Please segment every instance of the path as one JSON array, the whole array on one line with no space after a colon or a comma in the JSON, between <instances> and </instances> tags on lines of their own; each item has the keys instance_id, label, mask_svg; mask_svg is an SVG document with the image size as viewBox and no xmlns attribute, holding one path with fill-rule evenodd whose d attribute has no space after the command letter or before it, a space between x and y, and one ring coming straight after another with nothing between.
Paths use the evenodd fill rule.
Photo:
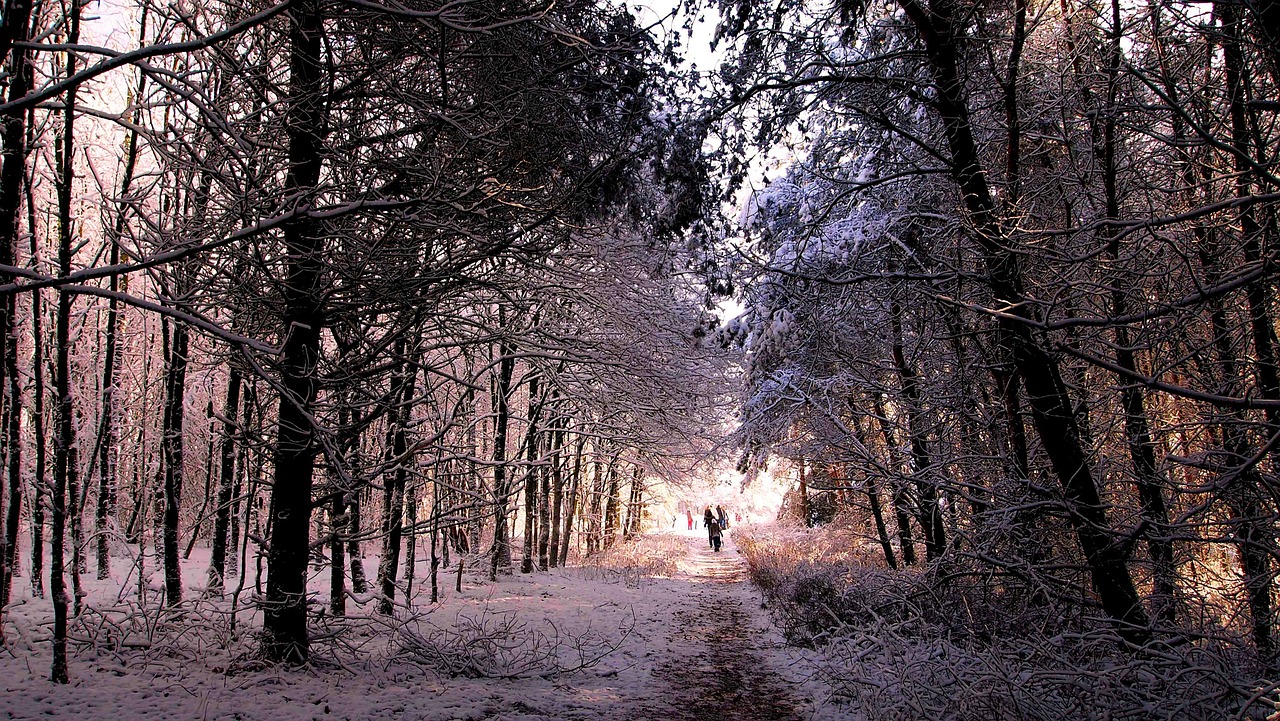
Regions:
<instances>
[{"instance_id":1,"label":"path","mask_svg":"<svg viewBox=\"0 0 1280 721\"><path fill-rule=\"evenodd\" d=\"M646 707L638 717L679 721L731 718L735 721L790 721L799 719L798 706L775 669L770 667L758 633L753 633L754 596L743 587L747 584L745 566L731 544L719 553L710 552L704 540L692 550L688 575L692 589L688 602L673 610L671 617L671 647L676 653L659 661L653 668L656 708Z\"/></svg>"}]
</instances>

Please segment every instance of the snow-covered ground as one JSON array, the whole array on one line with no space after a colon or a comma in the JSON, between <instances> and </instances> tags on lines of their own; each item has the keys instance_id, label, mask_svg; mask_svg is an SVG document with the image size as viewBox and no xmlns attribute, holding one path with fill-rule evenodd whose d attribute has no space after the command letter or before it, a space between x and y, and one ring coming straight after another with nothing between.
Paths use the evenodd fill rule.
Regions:
<instances>
[{"instance_id":1,"label":"snow-covered ground","mask_svg":"<svg viewBox=\"0 0 1280 721\"><path fill-rule=\"evenodd\" d=\"M453 569L440 576L441 603L430 605L427 566L419 553L412 610L403 607L393 621L376 615L369 600L349 602L348 619L320 624L309 669L264 668L253 656L254 611L240 611L238 636L230 636L228 602L198 601L184 617L173 618L137 601L136 575L129 579L129 558L119 558L111 581L86 580L89 610L75 626L70 685L60 686L48 682L51 610L48 600L30 599L28 577L15 578L15 602L5 617L6 644L0 659L0 718L161 719L223 718L280 721L323 719L606 719L674 718L664 712L682 696L670 671L708 652L706 643L676 634L676 619L707 612L707 595L748 610L750 663L761 665L789 687L796 718L834 718L835 709L809 701L823 693L816 682L804 680L797 651L784 647L769 623L755 591L738 576L726 576L724 569L737 562L730 531L726 550L712 555L701 530L688 531L681 528L645 538L588 564L531 575L515 574L492 584L468 572L462 593L453 592ZM197 550L185 570L191 598L197 597L207 561ZM315 571L314 582L320 603L327 597L326 569ZM158 574L147 582L158 587Z\"/></svg>"}]
</instances>

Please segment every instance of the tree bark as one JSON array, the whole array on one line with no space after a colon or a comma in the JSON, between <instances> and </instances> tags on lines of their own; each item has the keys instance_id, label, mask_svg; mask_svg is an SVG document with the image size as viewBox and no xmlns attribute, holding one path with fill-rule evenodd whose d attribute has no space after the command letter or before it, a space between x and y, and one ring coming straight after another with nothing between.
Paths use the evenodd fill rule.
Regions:
<instances>
[{"instance_id":1,"label":"tree bark","mask_svg":"<svg viewBox=\"0 0 1280 721\"><path fill-rule=\"evenodd\" d=\"M904 564L909 567L915 565L917 558L915 550L913 534L910 524L909 504L906 489L901 481L890 478L895 519L898 530L899 542ZM882 395L877 391L872 394L873 408L878 426L884 443L891 467L894 473L902 472L902 460L899 455L896 435L886 412Z\"/></svg>"},{"instance_id":2,"label":"tree bark","mask_svg":"<svg viewBox=\"0 0 1280 721\"><path fill-rule=\"evenodd\" d=\"M17 567L16 560L22 500L20 428L21 386L17 370L16 322L17 304L15 294L8 294L0 311L0 358L6 382L0 383L0 393L4 393L3 431L7 439L6 488L0 503L5 505L3 538L0 538L0 621L3 607L9 603L13 575ZM3 145L0 169L0 265L13 265L17 256L23 183L27 165L27 110L16 110L3 116ZM2 53L8 56L9 84L8 101L27 95L34 80L28 49L10 47ZM4 9L4 31L8 42L26 42L30 33L31 0L7 0ZM9 274L0 274L0 281L9 282Z\"/></svg>"},{"instance_id":3,"label":"tree bark","mask_svg":"<svg viewBox=\"0 0 1280 721\"><path fill-rule=\"evenodd\" d=\"M511 551L507 523L509 490L507 486L507 442L509 418L509 401L514 364L514 347L506 340L499 344L498 374L494 381L493 392L495 415L493 458L494 468L494 531L490 562L490 580L495 581L499 572L509 573L511 565ZM499 305L499 326L505 328L505 309Z\"/></svg>"},{"instance_id":4,"label":"tree bark","mask_svg":"<svg viewBox=\"0 0 1280 721\"><path fill-rule=\"evenodd\" d=\"M166 367L165 397L162 436L162 461L164 465L164 501L162 526L163 542L163 557L166 593L165 605L170 608L180 605L183 599L181 568L179 554L179 517L185 470L184 428L185 384L189 344L188 331L184 323L174 321Z\"/></svg>"},{"instance_id":5,"label":"tree bark","mask_svg":"<svg viewBox=\"0 0 1280 721\"><path fill-rule=\"evenodd\" d=\"M537 492L540 473L535 465L539 455L539 423L544 403L539 391L540 374L536 371L530 371L528 386L528 426L525 439L526 459L526 467L524 489L524 524L522 544L522 558L521 573L526 574L533 572L535 565L534 553L535 543L535 522L537 514Z\"/></svg>"},{"instance_id":6,"label":"tree bark","mask_svg":"<svg viewBox=\"0 0 1280 721\"><path fill-rule=\"evenodd\" d=\"M882 506L874 476L868 474L866 478L866 493L876 529L878 538L884 554L887 566L892 569L897 569L897 562L884 518ZM851 422L855 437L864 448L869 448L865 432L863 428L861 418L855 415Z\"/></svg>"},{"instance_id":7,"label":"tree bark","mask_svg":"<svg viewBox=\"0 0 1280 721\"><path fill-rule=\"evenodd\" d=\"M1138 385L1121 377L1121 404L1124 412L1126 441L1130 456L1143 519L1150 529L1146 531L1148 552L1152 562L1152 606L1157 618L1169 625L1175 624L1177 615L1175 558L1163 492L1164 481L1156 467L1155 447L1145 406L1145 394ZM1106 66L1107 90L1099 132L1095 131L1096 150L1102 165L1106 218L1112 222L1104 225L1102 230L1108 259L1115 265L1120 258L1120 241L1118 237L1120 214L1119 166L1117 128L1119 120L1118 83L1122 60L1120 41L1123 31L1119 1L1111 0L1111 29L1108 35ZM1116 365L1132 374L1137 374L1137 363L1128 327L1120 323L1114 327ZM1120 278L1112 281L1111 298L1113 315L1119 318L1128 315L1127 299Z\"/></svg>"},{"instance_id":8,"label":"tree bark","mask_svg":"<svg viewBox=\"0 0 1280 721\"><path fill-rule=\"evenodd\" d=\"M226 553L228 546L228 534L232 511L232 497L235 478L236 439L241 385L241 374L238 366L232 363L229 370L223 410L223 426L215 516L208 580L209 594L220 596L223 592L226 567Z\"/></svg>"},{"instance_id":9,"label":"tree bark","mask_svg":"<svg viewBox=\"0 0 1280 721\"><path fill-rule=\"evenodd\" d=\"M561 527L563 514L564 492L564 478L561 452L564 448L565 432L562 421L553 438L553 448L550 457L550 473L551 489L548 552L548 568L557 568L560 561L559 551L561 539Z\"/></svg>"},{"instance_id":10,"label":"tree bark","mask_svg":"<svg viewBox=\"0 0 1280 721\"><path fill-rule=\"evenodd\" d=\"M570 478L570 491L565 499L564 522L558 556L560 565L564 566L567 561L569 549L572 541L572 533L578 501L582 465L586 439L584 435L579 433L574 458L574 463Z\"/></svg>"},{"instance_id":11,"label":"tree bark","mask_svg":"<svg viewBox=\"0 0 1280 721\"><path fill-rule=\"evenodd\" d=\"M102 442L98 457L99 481L95 522L97 566L97 576L100 580L110 577L109 546L109 535L117 510L119 435L117 361L119 315L120 302L112 297L108 304L102 379ZM131 128L127 135L122 175L117 195L121 199L127 198L132 189L138 154L138 131ZM109 264L113 266L120 263L120 243L126 227L128 206L123 204L116 210L110 235ZM140 45L145 44L149 6L144 5L141 11L139 38ZM134 96L141 99L145 89L146 74L140 73ZM113 294L119 291L119 276L113 274L109 280L109 289ZM136 123L141 112L140 107L134 111L132 120Z\"/></svg>"},{"instance_id":12,"label":"tree bark","mask_svg":"<svg viewBox=\"0 0 1280 721\"><path fill-rule=\"evenodd\" d=\"M924 533L927 559L931 561L940 557L945 551L946 545L945 534L936 485L930 477L934 472L923 415L922 399L919 388L919 375L906 358L902 339L901 306L895 299L891 304L892 354L901 386L901 391L905 402L915 485L918 493L919 521Z\"/></svg>"},{"instance_id":13,"label":"tree bark","mask_svg":"<svg viewBox=\"0 0 1280 721\"><path fill-rule=\"evenodd\" d=\"M284 289L284 345L280 366L283 391L280 395L270 514L272 537L268 553L269 572L263 616L263 650L267 660L303 664L309 656L306 606L315 431L309 417L318 393L317 365L323 324L321 278L324 244L317 221L304 213L288 221L282 228L287 255ZM286 194L298 194L306 204L318 185L323 161L321 134L324 128L321 40L322 18L319 0L297 0L289 14L290 81L286 123L289 166L284 189Z\"/></svg>"},{"instance_id":14,"label":"tree bark","mask_svg":"<svg viewBox=\"0 0 1280 721\"><path fill-rule=\"evenodd\" d=\"M52 497L52 539L50 565L50 588L54 612L52 643L51 681L64 684L69 682L66 652L69 598L65 578L65 548L69 498L74 499L78 488L74 458L75 434L70 357L72 294L59 291L56 321L56 363L55 390L57 397L57 423L54 460L54 487ZM65 93L62 131L56 151L59 234L58 252L59 274L64 277L71 275L73 243L72 213L74 141L74 123L76 108L76 90L74 86ZM72 2L69 8L67 43L78 43L81 9L79 2ZM76 57L74 53L66 53L65 78L75 73Z\"/></svg>"},{"instance_id":15,"label":"tree bark","mask_svg":"<svg viewBox=\"0 0 1280 721\"><path fill-rule=\"evenodd\" d=\"M412 406L417 374L416 362L402 362L395 373L391 394L393 406L388 419L389 461L395 462L384 480L383 544L378 573L378 585L380 593L378 611L385 615L391 615L394 609L395 587L398 570L403 532L405 492L411 455L408 446L408 427L412 421ZM397 357L404 358L407 351L416 354L402 339L396 347Z\"/></svg>"}]
</instances>

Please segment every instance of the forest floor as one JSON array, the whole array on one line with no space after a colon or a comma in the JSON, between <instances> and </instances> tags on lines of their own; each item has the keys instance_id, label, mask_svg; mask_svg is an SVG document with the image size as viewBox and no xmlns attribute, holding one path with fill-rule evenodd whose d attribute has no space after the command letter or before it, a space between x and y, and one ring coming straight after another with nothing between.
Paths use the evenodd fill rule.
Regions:
<instances>
[{"instance_id":1,"label":"forest floor","mask_svg":"<svg viewBox=\"0 0 1280 721\"><path fill-rule=\"evenodd\" d=\"M318 627L310 668L263 667L254 660L252 634L228 635L226 601L201 601L179 618L147 610L146 595L130 599L130 561L125 556L113 570L114 581L86 581L90 611L72 630L71 685L59 686L48 682L50 607L47 599L31 599L26 577L15 579L15 602L5 614L5 645L0 651L0 718L159 719L269 719L275 721L326 719L414 719L448 721L632 720L677 721L722 717L736 721L823 721L842 717L835 708L812 701L823 689L801 673L803 652L785 646L748 581L729 532L725 550L712 553L702 532L679 530L651 536L592 563L530 575L515 574L492 584L469 576L461 593L454 593L452 573L441 575L440 602L427 604L426 562L419 561L414 601L389 619L373 613L371 598L352 596L348 617ZM197 549L186 574L191 598L198 598L204 564ZM316 569L314 589L323 600L327 571ZM242 611L242 627L252 628L257 615ZM148 574L145 586L155 590L161 579Z\"/></svg>"}]
</instances>

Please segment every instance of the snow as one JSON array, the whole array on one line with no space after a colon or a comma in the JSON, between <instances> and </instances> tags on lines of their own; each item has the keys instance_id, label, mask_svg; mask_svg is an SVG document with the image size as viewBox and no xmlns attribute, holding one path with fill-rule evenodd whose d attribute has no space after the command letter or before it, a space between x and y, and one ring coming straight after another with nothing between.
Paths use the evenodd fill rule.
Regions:
<instances>
[{"instance_id":1,"label":"snow","mask_svg":"<svg viewBox=\"0 0 1280 721\"><path fill-rule=\"evenodd\" d=\"M402 607L395 621L376 616L370 603L348 609L348 619L322 621L317 629L340 632L332 639L314 641L312 666L302 669L265 667L254 659L252 636L229 636L227 601L196 600L182 619L157 613L154 595L145 606L136 602L136 587L119 588L129 573L130 558L114 558L113 580L85 579L89 611L72 629L71 684L63 686L48 682L51 611L48 599L30 599L28 577L15 578L14 599L5 616L6 651L0 659L0 718L121 719L268 719L278 721L325 719L584 719L672 718L644 711L673 704L679 694L652 674L657 665L676 666L702 649L675 637L673 618L697 608L694 596L733 599L751 612L753 655L792 689L798 718L835 718L831 707L802 700L820 698L826 691L800 671L803 652L785 646L761 609L759 596L746 581L727 582L715 569L738 566L731 528L721 554L710 553L703 530L686 531L682 517L678 529L646 537L583 565L528 575L516 574L493 584L468 573L461 594L453 591L453 572L441 573L441 603L429 605L428 564L419 552L412 613ZM511 678L454 677L427 663L414 663L404 648L412 638L429 639L453 658L483 629L503 628ZM208 557L199 548L183 569L189 597L198 598ZM556 653L561 669L586 659L584 668L566 673L546 673L547 664L529 650ZM318 602L327 598L327 568L312 573ZM239 624L257 624L256 612L246 602Z\"/></svg>"}]
</instances>

